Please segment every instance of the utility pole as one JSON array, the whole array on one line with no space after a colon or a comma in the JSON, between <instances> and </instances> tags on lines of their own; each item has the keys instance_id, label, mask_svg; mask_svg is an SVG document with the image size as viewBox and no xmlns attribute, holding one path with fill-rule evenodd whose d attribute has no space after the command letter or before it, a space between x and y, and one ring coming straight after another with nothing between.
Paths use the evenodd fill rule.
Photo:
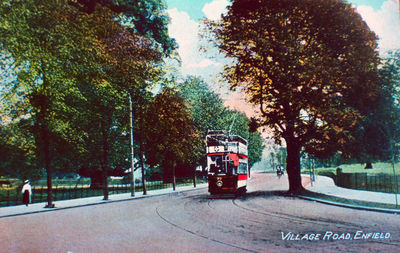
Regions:
<instances>
[{"instance_id":1,"label":"utility pole","mask_svg":"<svg viewBox=\"0 0 400 253\"><path fill-rule=\"evenodd\" d=\"M135 169L134 164L134 147L133 128L133 108L132 97L131 93L128 92L129 99L130 105L130 137L131 155L131 174L132 178L131 185L131 196L134 197L135 195L135 182L134 173Z\"/></svg>"},{"instance_id":2,"label":"utility pole","mask_svg":"<svg viewBox=\"0 0 400 253\"><path fill-rule=\"evenodd\" d=\"M397 196L398 192L398 183L396 173L395 167L396 157L396 150L399 145L400 144L394 144L392 150L392 166L394 178L395 183L396 187L395 192L396 210L398 207L398 200Z\"/></svg>"}]
</instances>

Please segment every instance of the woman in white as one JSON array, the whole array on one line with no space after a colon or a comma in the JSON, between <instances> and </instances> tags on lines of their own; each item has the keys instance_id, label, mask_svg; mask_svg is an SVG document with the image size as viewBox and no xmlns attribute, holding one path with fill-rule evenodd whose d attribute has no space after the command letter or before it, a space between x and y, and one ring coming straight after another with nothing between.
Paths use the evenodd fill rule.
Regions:
<instances>
[{"instance_id":1,"label":"woman in white","mask_svg":"<svg viewBox=\"0 0 400 253\"><path fill-rule=\"evenodd\" d=\"M30 184L29 180L25 180L21 192L23 195L23 202L27 207L30 202L31 204L32 188Z\"/></svg>"}]
</instances>

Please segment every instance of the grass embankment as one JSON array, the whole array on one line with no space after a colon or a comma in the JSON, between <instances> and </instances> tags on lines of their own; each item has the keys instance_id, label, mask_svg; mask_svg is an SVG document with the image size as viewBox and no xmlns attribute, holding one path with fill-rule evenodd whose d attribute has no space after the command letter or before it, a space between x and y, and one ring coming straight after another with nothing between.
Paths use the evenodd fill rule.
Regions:
<instances>
[{"instance_id":1,"label":"grass embankment","mask_svg":"<svg viewBox=\"0 0 400 253\"><path fill-rule=\"evenodd\" d=\"M372 165L373 169L365 169L365 164L346 164L334 167L323 168L319 168L315 169L316 174L322 174L322 176L324 172L331 172L335 174L336 176L336 170L337 168L341 168L343 173L358 173L379 174L384 174L393 175L393 167L392 163L389 163L379 162L377 163L373 163ZM400 169L400 163L396 163L394 164L396 175L399 175ZM309 169L305 169L303 173L309 173Z\"/></svg>"}]
</instances>

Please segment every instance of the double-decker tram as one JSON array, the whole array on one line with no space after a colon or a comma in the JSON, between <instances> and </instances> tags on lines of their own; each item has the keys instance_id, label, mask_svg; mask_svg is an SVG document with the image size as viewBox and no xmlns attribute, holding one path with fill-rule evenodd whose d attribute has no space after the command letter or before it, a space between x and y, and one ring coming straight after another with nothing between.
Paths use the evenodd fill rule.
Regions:
<instances>
[{"instance_id":1,"label":"double-decker tram","mask_svg":"<svg viewBox=\"0 0 400 253\"><path fill-rule=\"evenodd\" d=\"M248 177L249 175L247 141L243 138L236 135L231 135L223 130L208 130L206 137L206 145L208 178L208 189L211 194L222 194L226 193L231 194L239 194L246 191Z\"/></svg>"}]
</instances>

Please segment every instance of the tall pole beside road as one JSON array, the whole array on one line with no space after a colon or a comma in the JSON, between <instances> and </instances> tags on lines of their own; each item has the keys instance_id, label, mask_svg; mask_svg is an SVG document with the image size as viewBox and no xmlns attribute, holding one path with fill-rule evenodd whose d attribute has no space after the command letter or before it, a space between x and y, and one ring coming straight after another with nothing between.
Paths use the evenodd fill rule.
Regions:
<instances>
[{"instance_id":1,"label":"tall pole beside road","mask_svg":"<svg viewBox=\"0 0 400 253\"><path fill-rule=\"evenodd\" d=\"M396 172L395 168L396 156L397 147L399 147L399 144L395 143L397 144L393 145L392 158L392 164L394 179L396 187L395 192L396 210L398 207L398 196L397 196L399 188L398 189L398 184Z\"/></svg>"},{"instance_id":2,"label":"tall pole beside road","mask_svg":"<svg viewBox=\"0 0 400 253\"><path fill-rule=\"evenodd\" d=\"M134 197L135 195L135 188L134 167L134 147L133 128L133 108L132 97L131 93L128 93L130 105L130 138L131 156L131 175L132 179L131 184L131 196Z\"/></svg>"}]
</instances>

